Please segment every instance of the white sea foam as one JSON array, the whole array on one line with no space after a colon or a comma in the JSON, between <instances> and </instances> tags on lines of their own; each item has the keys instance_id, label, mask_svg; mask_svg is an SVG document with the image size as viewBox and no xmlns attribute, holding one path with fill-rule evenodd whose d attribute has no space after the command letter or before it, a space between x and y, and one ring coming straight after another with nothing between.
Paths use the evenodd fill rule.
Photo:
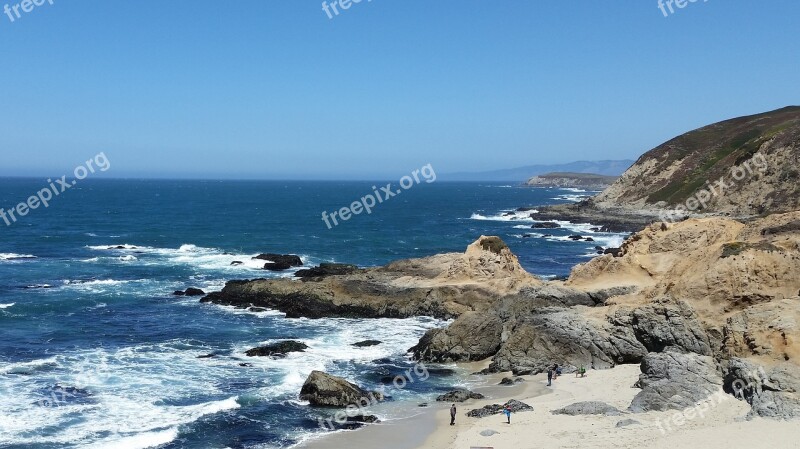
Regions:
<instances>
[{"instance_id":1,"label":"white sea foam","mask_svg":"<svg viewBox=\"0 0 800 449\"><path fill-rule=\"evenodd\" d=\"M535 210L530 210L528 211L502 211L501 213L494 215L485 215L474 213L471 215L470 219L474 220L491 221L497 221L510 222L514 221L523 222L528 222L532 223L534 221L530 216L530 214L539 212Z\"/></svg>"},{"instance_id":2,"label":"white sea foam","mask_svg":"<svg viewBox=\"0 0 800 449\"><path fill-rule=\"evenodd\" d=\"M36 259L37 257L33 255L29 255L12 253L0 253L0 261L8 261L19 260L32 259Z\"/></svg>"},{"instance_id":3,"label":"white sea foam","mask_svg":"<svg viewBox=\"0 0 800 449\"><path fill-rule=\"evenodd\" d=\"M6 309L14 306L17 303L10 303L6 304L0 304L0 309Z\"/></svg>"}]
</instances>

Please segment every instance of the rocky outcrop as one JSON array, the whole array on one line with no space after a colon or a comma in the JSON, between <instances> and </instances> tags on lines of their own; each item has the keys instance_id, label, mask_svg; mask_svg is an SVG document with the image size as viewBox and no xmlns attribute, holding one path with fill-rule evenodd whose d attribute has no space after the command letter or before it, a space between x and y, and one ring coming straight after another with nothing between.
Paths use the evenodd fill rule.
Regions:
<instances>
[{"instance_id":1,"label":"rocky outcrop","mask_svg":"<svg viewBox=\"0 0 800 449\"><path fill-rule=\"evenodd\" d=\"M636 338L631 327L617 326L607 322L588 319L575 310L551 308L542 310L520 321L511 331L508 338L494 357L490 366L490 371L495 372L511 371L517 375L541 373L554 364L577 366L583 365L597 369L606 368L625 363L637 363L647 354L647 350Z\"/></svg>"},{"instance_id":2,"label":"rocky outcrop","mask_svg":"<svg viewBox=\"0 0 800 449\"><path fill-rule=\"evenodd\" d=\"M202 290L197 288L189 287L191 288L187 288L184 292L179 290L174 292L173 295L178 296L187 296L191 297L198 296L202 296L206 293Z\"/></svg>"},{"instance_id":3,"label":"rocky outcrop","mask_svg":"<svg viewBox=\"0 0 800 449\"><path fill-rule=\"evenodd\" d=\"M435 401L442 402L464 402L470 399L483 399L484 395L477 393L464 389L457 389L442 395L438 396Z\"/></svg>"},{"instance_id":4,"label":"rocky outcrop","mask_svg":"<svg viewBox=\"0 0 800 449\"><path fill-rule=\"evenodd\" d=\"M313 406L346 407L350 405L368 404L383 400L383 396L377 392L368 392L342 378L330 375L320 371L313 371L306 380L300 392L300 400L309 401Z\"/></svg>"},{"instance_id":5,"label":"rocky outcrop","mask_svg":"<svg viewBox=\"0 0 800 449\"><path fill-rule=\"evenodd\" d=\"M616 408L603 402L595 401L588 401L586 402L578 402L556 410L552 410L551 413L555 415L567 415L571 416L586 415L620 416L622 412Z\"/></svg>"},{"instance_id":6,"label":"rocky outcrop","mask_svg":"<svg viewBox=\"0 0 800 449\"><path fill-rule=\"evenodd\" d=\"M515 413L527 411L532 411L534 408L522 402L513 399L502 405L496 404L487 405L479 409L472 410L466 413L467 417L483 418L501 413L506 407L510 407L512 413Z\"/></svg>"},{"instance_id":7,"label":"rocky outcrop","mask_svg":"<svg viewBox=\"0 0 800 449\"><path fill-rule=\"evenodd\" d=\"M526 182L526 186L537 187L581 188L594 190L598 189L603 190L615 182L618 177L587 173L554 172L532 177Z\"/></svg>"},{"instance_id":8,"label":"rocky outcrop","mask_svg":"<svg viewBox=\"0 0 800 449\"><path fill-rule=\"evenodd\" d=\"M255 348L246 351L246 355L250 357L285 357L287 353L298 352L303 352L309 347L305 344L297 341L286 341Z\"/></svg>"},{"instance_id":9,"label":"rocky outcrop","mask_svg":"<svg viewBox=\"0 0 800 449\"><path fill-rule=\"evenodd\" d=\"M418 344L410 349L415 359L433 362L455 362L483 360L495 354L499 348L502 341L503 323L497 315L487 315L475 312L468 312L461 315L458 319L445 329L434 329L427 332L422 338Z\"/></svg>"},{"instance_id":10,"label":"rocky outcrop","mask_svg":"<svg viewBox=\"0 0 800 449\"><path fill-rule=\"evenodd\" d=\"M468 311L487 311L493 302L503 296L515 293L524 287L542 284L539 280L524 271L515 257L500 239L495 237L481 237L462 254L445 254L419 259L397 261L383 267L360 269L351 265L325 264L295 273L303 280L285 279L260 279L228 282L222 291L209 294L202 301L246 309L252 307L279 310L291 318L303 317L312 318L337 317L362 318L400 318L423 315L447 319L455 318Z\"/></svg>"},{"instance_id":11,"label":"rocky outcrop","mask_svg":"<svg viewBox=\"0 0 800 449\"><path fill-rule=\"evenodd\" d=\"M642 343L649 352L663 352L669 350L695 353L703 355L712 355L709 339L693 309L685 301L674 301L670 298L661 298L649 304L630 310L618 310L615 315L611 318L614 323L621 326L629 326L633 331L638 341Z\"/></svg>"},{"instance_id":12,"label":"rocky outcrop","mask_svg":"<svg viewBox=\"0 0 800 449\"><path fill-rule=\"evenodd\" d=\"M775 367L767 370L763 367L739 358L734 358L727 362L724 371L725 390L741 400L745 400L752 406L747 418L760 417L778 419L791 419L800 418L800 375L795 364L787 363L782 363Z\"/></svg>"},{"instance_id":13,"label":"rocky outcrop","mask_svg":"<svg viewBox=\"0 0 800 449\"><path fill-rule=\"evenodd\" d=\"M693 354L683 354L675 352L650 353L642 360L641 368L642 373L636 386L642 389L634 398L629 408L636 413L651 411L680 410L693 406L715 394L722 393L723 380L718 373L716 363L712 357Z\"/></svg>"},{"instance_id":14,"label":"rocky outcrop","mask_svg":"<svg viewBox=\"0 0 800 449\"><path fill-rule=\"evenodd\" d=\"M320 278L328 276L338 276L349 275L355 273L360 269L357 266L349 264L331 263L322 263L317 267L313 267L308 269L298 270L295 274L296 277L305 278Z\"/></svg>"},{"instance_id":15,"label":"rocky outcrop","mask_svg":"<svg viewBox=\"0 0 800 449\"><path fill-rule=\"evenodd\" d=\"M270 253L261 254L252 258L254 260L262 260L271 262L276 264L285 265L289 267L297 267L303 265L302 259L296 255L285 255Z\"/></svg>"}]
</instances>

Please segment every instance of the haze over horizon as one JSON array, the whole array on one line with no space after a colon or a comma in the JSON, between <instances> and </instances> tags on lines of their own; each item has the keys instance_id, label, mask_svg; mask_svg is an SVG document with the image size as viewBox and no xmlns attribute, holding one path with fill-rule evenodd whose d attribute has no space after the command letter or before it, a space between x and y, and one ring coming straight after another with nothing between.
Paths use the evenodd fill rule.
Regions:
<instances>
[{"instance_id":1,"label":"haze over horizon","mask_svg":"<svg viewBox=\"0 0 800 449\"><path fill-rule=\"evenodd\" d=\"M241 2L227 9L208 1L113 3L94 1L71 3L45 4L13 21L0 14L0 38L4 43L0 121L0 176L51 176L71 169L99 152L105 152L113 165L107 176L232 179L385 179L401 176L430 162L438 173L470 172L579 161L634 159L668 139L713 122L800 103L797 45L787 35L796 25L800 4L784 0L763 4L741 1L696 2L665 18L655 2L570 4L511 1L501 3L471 2L376 1L357 3L330 20L317 2Z\"/></svg>"}]
</instances>

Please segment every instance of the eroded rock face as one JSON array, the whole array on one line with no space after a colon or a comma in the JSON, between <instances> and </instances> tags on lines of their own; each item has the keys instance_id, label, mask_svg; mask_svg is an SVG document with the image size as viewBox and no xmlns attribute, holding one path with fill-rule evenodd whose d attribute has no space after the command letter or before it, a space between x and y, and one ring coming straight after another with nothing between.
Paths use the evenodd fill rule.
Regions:
<instances>
[{"instance_id":1,"label":"eroded rock face","mask_svg":"<svg viewBox=\"0 0 800 449\"><path fill-rule=\"evenodd\" d=\"M636 338L631 328L590 320L574 310L550 308L530 316L516 325L493 359L490 370L494 372L512 371L517 375L542 373L554 364L578 366L583 365L597 369L608 368L624 363L637 363L647 354L647 350Z\"/></svg>"},{"instance_id":2,"label":"eroded rock face","mask_svg":"<svg viewBox=\"0 0 800 449\"><path fill-rule=\"evenodd\" d=\"M680 410L693 406L715 394L725 394L722 390L723 381L718 372L716 363L712 357L693 354L683 354L675 352L666 352L662 353L650 353L643 360L641 366L642 373L636 386L642 389L634 398L629 408L633 412L637 413L651 411Z\"/></svg>"},{"instance_id":3,"label":"eroded rock face","mask_svg":"<svg viewBox=\"0 0 800 449\"><path fill-rule=\"evenodd\" d=\"M344 407L351 405L368 404L383 400L382 394L375 392L368 392L342 378L330 375L320 371L313 371L309 376L303 386L300 393L300 399L309 401L313 406Z\"/></svg>"},{"instance_id":4,"label":"eroded rock face","mask_svg":"<svg viewBox=\"0 0 800 449\"><path fill-rule=\"evenodd\" d=\"M418 344L410 349L415 359L438 363L483 360L495 354L499 348L502 341L503 323L498 316L491 314L483 314L475 312L468 312L463 314L446 329L435 329L428 331Z\"/></svg>"},{"instance_id":5,"label":"eroded rock face","mask_svg":"<svg viewBox=\"0 0 800 449\"><path fill-rule=\"evenodd\" d=\"M633 330L636 337L649 352L663 352L669 350L676 350L680 352L690 352L705 355L712 355L712 351L708 337L692 308L684 301L674 301L670 298L665 297L643 306L630 310L620 310L610 319L617 324L628 326Z\"/></svg>"},{"instance_id":6,"label":"eroded rock face","mask_svg":"<svg viewBox=\"0 0 800 449\"><path fill-rule=\"evenodd\" d=\"M800 418L800 375L795 364L783 363L769 370L763 367L739 358L733 358L725 365L725 390L739 399L746 400L751 406L751 410L748 415L748 419L756 416L760 417L778 419L791 419Z\"/></svg>"}]
</instances>

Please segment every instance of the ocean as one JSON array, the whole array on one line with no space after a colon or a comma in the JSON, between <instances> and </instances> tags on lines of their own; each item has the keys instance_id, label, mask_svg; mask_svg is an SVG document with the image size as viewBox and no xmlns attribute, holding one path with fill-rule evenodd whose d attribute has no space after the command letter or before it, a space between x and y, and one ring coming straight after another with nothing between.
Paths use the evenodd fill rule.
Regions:
<instances>
[{"instance_id":1,"label":"ocean","mask_svg":"<svg viewBox=\"0 0 800 449\"><path fill-rule=\"evenodd\" d=\"M50 207L33 210L9 226L0 220L0 448L288 448L324 433L317 421L324 415L296 398L308 373L321 369L372 389L414 366L405 353L427 330L447 323L424 317L404 320L288 319L273 311L255 313L199 302L198 298L172 296L173 291L195 286L207 292L221 289L227 280L292 275L263 271L252 256L268 252L300 255L306 266L328 261L373 266L399 259L462 251L482 234L503 237L528 272L545 277L566 276L573 265L586 261L596 253L595 246L620 246L623 235L593 232L589 224L547 230L531 229L530 212L516 212L517 207L575 201L590 193L572 189L525 188L487 183L421 183L376 206L370 215L361 213L328 230L321 213L347 206L385 183L345 182L90 180L85 180L51 201ZM429 378L392 391L392 401L425 402L465 381L456 367L436 366ZM0 179L0 206L8 210L47 185L41 179ZM286 339L300 339L311 349L279 359L245 357L246 349ZM368 338L383 341L383 345L355 349L351 344ZM594 242L572 241L567 236L577 233L593 237ZM387 410L381 419L399 419Z\"/></svg>"}]
</instances>

